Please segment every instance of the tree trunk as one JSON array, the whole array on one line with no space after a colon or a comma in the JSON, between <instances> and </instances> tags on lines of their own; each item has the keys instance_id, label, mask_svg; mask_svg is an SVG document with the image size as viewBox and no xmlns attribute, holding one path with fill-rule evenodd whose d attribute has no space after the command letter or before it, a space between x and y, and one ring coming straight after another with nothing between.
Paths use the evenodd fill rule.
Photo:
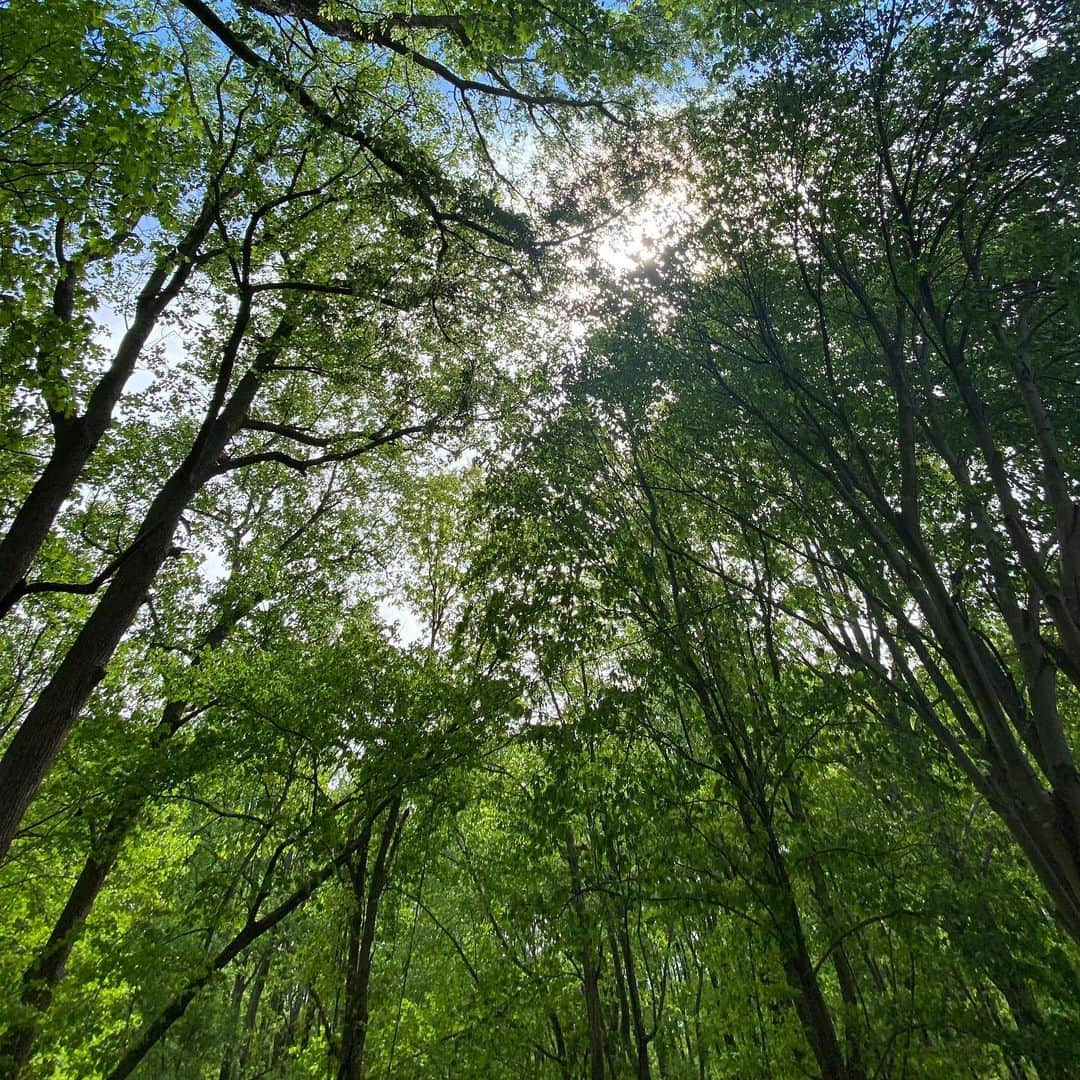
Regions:
<instances>
[{"instance_id":1,"label":"tree trunk","mask_svg":"<svg viewBox=\"0 0 1080 1080\"><path fill-rule=\"evenodd\" d=\"M638 1080L651 1080L651 1073L648 1046L650 1040L645 1025L630 938L625 909L622 913L622 921L617 932L618 941L623 955L623 963L629 999L634 1035L634 1043Z\"/></svg>"},{"instance_id":2,"label":"tree trunk","mask_svg":"<svg viewBox=\"0 0 1080 1080\"><path fill-rule=\"evenodd\" d=\"M561 1080L572 1080L572 1072L564 1036L556 1011L550 1011L549 1018L552 1026L557 1059L559 1066Z\"/></svg>"},{"instance_id":3,"label":"tree trunk","mask_svg":"<svg viewBox=\"0 0 1080 1080\"><path fill-rule=\"evenodd\" d=\"M768 838L768 869L770 900L770 917L776 930L785 977L793 992L796 1011L823 1078L846 1080L852 1076L842 1053L830 1011L823 994L807 947L800 916L782 852L776 839L771 834Z\"/></svg>"},{"instance_id":4,"label":"tree trunk","mask_svg":"<svg viewBox=\"0 0 1080 1080\"><path fill-rule=\"evenodd\" d=\"M303 884L264 916L251 918L245 925L208 963L202 973L192 978L172 1000L146 1027L136 1043L132 1046L108 1075L106 1080L123 1080L130 1075L166 1033L183 1015L200 990L210 982L216 973L222 970L262 936L272 930L297 909L348 860L360 845L361 841L358 837L346 845Z\"/></svg>"},{"instance_id":5,"label":"tree trunk","mask_svg":"<svg viewBox=\"0 0 1080 1080\"><path fill-rule=\"evenodd\" d=\"M360 865L350 865L349 870L352 879L354 908L350 921L346 999L343 1020L344 1030L337 1073L338 1080L362 1080L364 1065L363 1058L369 1020L369 988L378 910L406 815L400 814L401 800L400 795L390 804L383 827L378 850L369 883L366 875L367 849L362 847Z\"/></svg>"},{"instance_id":6,"label":"tree trunk","mask_svg":"<svg viewBox=\"0 0 1080 1080\"><path fill-rule=\"evenodd\" d=\"M0 1044L0 1060L5 1059L12 1078L18 1076L31 1057L41 1018L50 1006L55 988L62 977L70 954L88 914L121 849L123 839L137 813L137 806L131 810L126 807L118 808L109 822L103 843L90 854L47 941L23 975L22 982L21 1003L27 1010L26 1020L9 1028Z\"/></svg>"},{"instance_id":7,"label":"tree trunk","mask_svg":"<svg viewBox=\"0 0 1080 1080\"><path fill-rule=\"evenodd\" d=\"M41 1016L49 1009L55 987L63 976L70 953L82 932L82 928L145 803L146 793L140 786L130 786L120 795L99 841L89 854L47 941L25 971L22 980L21 1003L31 1011L24 1023L9 1028L0 1044L0 1059L9 1058L15 1077L30 1059ZM211 648L220 644L240 620L251 611L260 598L256 595L243 602L229 606L209 631L201 637L201 646ZM181 728L188 716L188 703L172 700L166 704L151 738L151 748L160 748ZM198 667L201 658L197 655L191 666Z\"/></svg>"},{"instance_id":8,"label":"tree trunk","mask_svg":"<svg viewBox=\"0 0 1080 1080\"><path fill-rule=\"evenodd\" d=\"M599 968L595 955L588 916L583 900L578 852L571 830L568 826L565 831L566 854L570 877L572 905L579 927L581 937L580 958L582 966L588 1037L589 1080L604 1080L605 1074L604 1049L604 1029L599 987Z\"/></svg>"},{"instance_id":9,"label":"tree trunk","mask_svg":"<svg viewBox=\"0 0 1080 1080\"><path fill-rule=\"evenodd\" d=\"M249 1075L249 1064L261 1000L273 959L273 948L268 946L263 953L256 970L244 1012L243 1028L239 1035L240 1042L236 1073L237 1080L242 1080Z\"/></svg>"},{"instance_id":10,"label":"tree trunk","mask_svg":"<svg viewBox=\"0 0 1080 1080\"><path fill-rule=\"evenodd\" d=\"M229 1037L223 1052L221 1064L219 1070L219 1080L233 1080L236 1061L236 1037L246 984L244 973L238 971L234 977L233 986L230 998L228 1029Z\"/></svg>"},{"instance_id":11,"label":"tree trunk","mask_svg":"<svg viewBox=\"0 0 1080 1080\"><path fill-rule=\"evenodd\" d=\"M631 1028L630 1007L627 995L618 942L614 925L609 922L607 927L618 1006L618 1030L621 1041L626 1049L627 1057L633 1059Z\"/></svg>"},{"instance_id":12,"label":"tree trunk","mask_svg":"<svg viewBox=\"0 0 1080 1080\"><path fill-rule=\"evenodd\" d=\"M182 514L196 494L214 474L228 442L239 429L261 385L263 370L275 357L294 327L285 317L222 409L212 407L187 457L153 500L132 546L120 564L102 598L75 639L53 677L44 688L0 760L0 861L5 857L24 814L94 687L101 679L118 644L131 625L169 551ZM243 334L242 327L230 339L229 350L238 352Z\"/></svg>"},{"instance_id":13,"label":"tree trunk","mask_svg":"<svg viewBox=\"0 0 1080 1080\"><path fill-rule=\"evenodd\" d=\"M115 407L160 316L185 285L194 267L196 253L215 225L221 204L228 195L217 197L211 187L198 216L174 251L158 263L137 298L134 322L122 338L109 368L91 392L84 415L79 418L54 417L54 446L48 462L16 514L0 546L0 619L21 598L25 589L25 577L63 505L70 496L87 463L110 424Z\"/></svg>"},{"instance_id":14,"label":"tree trunk","mask_svg":"<svg viewBox=\"0 0 1080 1080\"><path fill-rule=\"evenodd\" d=\"M807 862L811 880L811 893L828 936L832 942L831 957L845 1009L844 1026L847 1073L850 1080L863 1080L864 1072L861 1062L861 1026L857 1018L860 1003L856 978L841 937L840 927L824 871L816 854L808 855ZM793 781L787 786L793 819L803 825L809 824L809 816L802 802L797 783Z\"/></svg>"}]
</instances>

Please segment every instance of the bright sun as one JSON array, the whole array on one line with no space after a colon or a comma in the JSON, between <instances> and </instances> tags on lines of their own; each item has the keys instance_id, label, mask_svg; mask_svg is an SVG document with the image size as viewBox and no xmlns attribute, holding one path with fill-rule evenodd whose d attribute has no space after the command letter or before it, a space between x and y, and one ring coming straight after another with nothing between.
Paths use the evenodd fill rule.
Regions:
<instances>
[{"instance_id":1,"label":"bright sun","mask_svg":"<svg viewBox=\"0 0 1080 1080\"><path fill-rule=\"evenodd\" d=\"M666 248L679 240L698 217L699 210L690 198L671 191L657 191L650 194L599 231L595 236L594 256L601 264L619 276L632 272L653 259Z\"/></svg>"}]
</instances>

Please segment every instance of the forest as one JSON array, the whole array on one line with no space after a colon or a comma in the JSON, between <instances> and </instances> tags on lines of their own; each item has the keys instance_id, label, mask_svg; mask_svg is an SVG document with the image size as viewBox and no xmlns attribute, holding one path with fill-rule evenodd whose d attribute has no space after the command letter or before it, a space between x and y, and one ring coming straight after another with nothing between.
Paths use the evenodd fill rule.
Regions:
<instances>
[{"instance_id":1,"label":"forest","mask_svg":"<svg viewBox=\"0 0 1080 1080\"><path fill-rule=\"evenodd\" d=\"M428 1080L1068 1080L1080 1071L1080 9L1065 0L3 0L0 30L0 1075L15 1078Z\"/></svg>"}]
</instances>

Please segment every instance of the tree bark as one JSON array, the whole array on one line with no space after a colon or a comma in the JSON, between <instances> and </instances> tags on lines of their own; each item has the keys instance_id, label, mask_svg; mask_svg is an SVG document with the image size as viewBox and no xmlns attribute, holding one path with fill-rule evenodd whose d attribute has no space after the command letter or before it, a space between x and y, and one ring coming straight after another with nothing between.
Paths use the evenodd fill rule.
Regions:
<instances>
[{"instance_id":1,"label":"tree bark","mask_svg":"<svg viewBox=\"0 0 1080 1080\"><path fill-rule=\"evenodd\" d=\"M16 514L0 546L0 619L10 610L25 592L25 577L63 505L70 496L87 463L111 423L113 413L145 345L162 313L181 291L194 269L196 254L214 226L225 195L219 197L212 192L206 195L198 216L176 248L156 266L137 298L134 321L122 338L110 367L92 390L82 417L54 416L54 446L47 464Z\"/></svg>"},{"instance_id":2,"label":"tree bark","mask_svg":"<svg viewBox=\"0 0 1080 1080\"><path fill-rule=\"evenodd\" d=\"M580 956L582 967L588 1038L589 1080L604 1080L605 1075L604 1042L604 1029L599 987L599 969L595 954L589 921L583 898L578 850L571 831L568 826L565 831L566 856L570 874L571 898L581 937Z\"/></svg>"},{"instance_id":3,"label":"tree bark","mask_svg":"<svg viewBox=\"0 0 1080 1080\"><path fill-rule=\"evenodd\" d=\"M291 335L294 326L284 317L220 412L212 407L189 453L152 502L136 538L101 599L14 736L0 763L0 861L5 857L27 807L64 742L93 689L104 676L107 665L124 634L129 629L169 551L183 512L195 495L215 473L228 442L239 429L261 385L264 372ZM234 354L238 351L245 326L235 332L228 347Z\"/></svg>"},{"instance_id":4,"label":"tree bark","mask_svg":"<svg viewBox=\"0 0 1080 1080\"><path fill-rule=\"evenodd\" d=\"M344 1031L337 1073L338 1080L363 1080L364 1052L369 1020L369 988L378 911L405 817L400 812L402 799L397 796L388 809L369 883L366 879L366 848L362 850L363 866L349 866L354 888L354 909L350 922L349 966L346 979L346 999L343 1020Z\"/></svg>"}]
</instances>

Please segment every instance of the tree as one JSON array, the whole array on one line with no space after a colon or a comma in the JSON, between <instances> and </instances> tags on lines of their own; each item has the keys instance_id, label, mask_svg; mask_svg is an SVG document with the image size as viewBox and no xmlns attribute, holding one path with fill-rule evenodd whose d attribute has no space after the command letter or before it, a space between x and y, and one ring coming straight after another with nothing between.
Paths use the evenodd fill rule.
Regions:
<instances>
[{"instance_id":1,"label":"tree","mask_svg":"<svg viewBox=\"0 0 1080 1080\"><path fill-rule=\"evenodd\" d=\"M762 8L585 0L403 7L308 0L62 0L54 11L14 0L0 14L0 353L2 360L0 635L0 1057L11 1074L168 1077L431 1076L691 1080L807 1077L1056 1080L1075 1074L1080 1028L1076 913L1075 443L1076 32L1066 4L784 3ZM630 250L637 227L672 230L670 248Z\"/></svg>"},{"instance_id":2,"label":"tree","mask_svg":"<svg viewBox=\"0 0 1080 1080\"><path fill-rule=\"evenodd\" d=\"M704 431L740 426L738 456L720 464L747 493L728 503L752 528L769 532L804 562L784 596L832 649L896 688L1009 828L1051 897L1062 923L1077 936L1076 768L1070 733L1077 689L1074 467L1068 449L1076 413L1062 377L1071 362L1071 273L1061 255L1073 243L1076 221L1065 193L1076 166L1057 132L1070 124L1076 98L1063 10L1050 4L1028 19L1018 9L964 5L932 19L915 5L827 19L797 44L779 77L746 81L730 104L699 125L698 151L730 162L713 182L714 209L700 248L708 273L689 255L675 293L683 315L668 338L677 361L657 375L672 392L698 395L717 412ZM851 56L834 79L837 55Z\"/></svg>"},{"instance_id":3,"label":"tree","mask_svg":"<svg viewBox=\"0 0 1080 1080\"><path fill-rule=\"evenodd\" d=\"M499 524L489 572L499 585L490 599L491 620L509 640L522 638L535 664L596 655L629 726L644 724L666 755L685 761L679 772L700 775L707 793L688 801L687 822L708 836L708 848L687 860L706 882L741 880L747 893L721 892L715 901L726 911L746 912L755 946L773 949L805 1034L823 1074L897 1068L917 1051L894 1034L903 1023L921 1024L931 1060L935 1034L954 1039L933 996L911 1008L886 990L874 928L879 925L889 953L903 940L915 971L933 971L935 948L922 930L925 919L955 935L958 952L974 962L973 981L979 995L1000 993L1019 1008L1016 1023L1037 1040L1022 1051L996 1018L984 1039L1011 1063L1028 1053L1049 1076L1065 1065L1049 1032L1040 1037L1003 969L988 968L952 915L960 904L979 929L1007 948L996 924L1010 902L975 912L970 899L943 901L945 879L966 876L956 837L970 843L973 808L958 802L944 812L939 792L961 790L962 773L923 744L910 705L871 678L853 683L792 596L798 596L798 552L761 523L760 491L785 465L742 461L741 432L717 430L707 394L684 390L663 366L671 344L631 331L628 317L614 339L603 336L568 371L560 387L560 404L538 432L528 433L484 504ZM840 814L848 833L837 835L844 772L856 769L863 800ZM860 863L903 878L906 890L878 889L859 874ZM883 785L887 793L872 832L864 799ZM756 468L757 489L728 487L744 466ZM985 861L997 843L992 826L982 840ZM821 813L832 822L828 838L814 828ZM894 868L914 850L921 855L902 872ZM926 834L926 814L939 832Z\"/></svg>"}]
</instances>

